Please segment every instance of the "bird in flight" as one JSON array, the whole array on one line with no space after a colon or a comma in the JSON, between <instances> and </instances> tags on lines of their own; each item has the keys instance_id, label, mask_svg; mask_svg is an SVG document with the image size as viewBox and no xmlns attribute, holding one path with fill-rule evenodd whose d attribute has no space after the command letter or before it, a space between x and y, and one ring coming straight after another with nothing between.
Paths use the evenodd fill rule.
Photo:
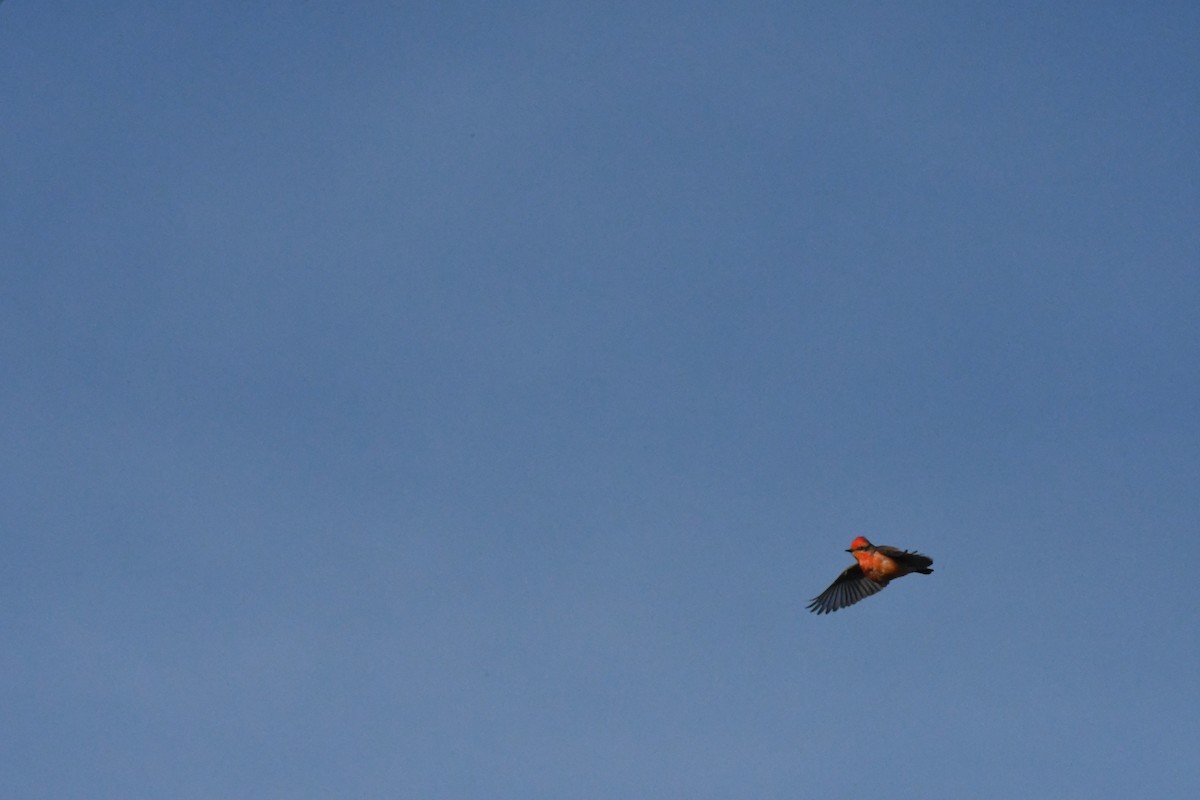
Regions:
<instances>
[{"instance_id":1,"label":"bird in flight","mask_svg":"<svg viewBox=\"0 0 1200 800\"><path fill-rule=\"evenodd\" d=\"M818 614L830 613L849 606L882 590L891 580L912 573L931 574L933 560L924 555L888 546L876 546L864 537L860 536L854 539L848 552L854 556L856 563L844 570L827 589L811 601L806 608Z\"/></svg>"}]
</instances>

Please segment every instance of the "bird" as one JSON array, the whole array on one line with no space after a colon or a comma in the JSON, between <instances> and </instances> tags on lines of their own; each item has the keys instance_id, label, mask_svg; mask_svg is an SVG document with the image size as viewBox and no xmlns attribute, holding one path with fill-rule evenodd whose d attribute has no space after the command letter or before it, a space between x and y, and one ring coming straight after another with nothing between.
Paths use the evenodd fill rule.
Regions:
<instances>
[{"instance_id":1,"label":"bird","mask_svg":"<svg viewBox=\"0 0 1200 800\"><path fill-rule=\"evenodd\" d=\"M828 588L810 602L807 609L818 614L827 614L852 605L867 597L878 593L892 580L911 573L932 574L932 559L922 554L889 546L874 546L866 537L857 536L847 551L854 556L856 563L844 570Z\"/></svg>"}]
</instances>

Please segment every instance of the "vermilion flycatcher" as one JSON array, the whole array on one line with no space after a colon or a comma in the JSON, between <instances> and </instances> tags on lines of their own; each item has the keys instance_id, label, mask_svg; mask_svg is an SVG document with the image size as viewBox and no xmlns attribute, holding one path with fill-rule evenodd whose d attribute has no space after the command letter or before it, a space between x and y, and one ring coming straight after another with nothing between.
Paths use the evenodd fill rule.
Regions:
<instances>
[{"instance_id":1,"label":"vermilion flycatcher","mask_svg":"<svg viewBox=\"0 0 1200 800\"><path fill-rule=\"evenodd\" d=\"M875 546L863 536L854 539L849 550L856 560L856 564L848 568L823 592L811 601L807 608L818 614L830 613L849 606L882 590L893 579L912 573L931 574L933 560L922 554L887 546Z\"/></svg>"}]
</instances>

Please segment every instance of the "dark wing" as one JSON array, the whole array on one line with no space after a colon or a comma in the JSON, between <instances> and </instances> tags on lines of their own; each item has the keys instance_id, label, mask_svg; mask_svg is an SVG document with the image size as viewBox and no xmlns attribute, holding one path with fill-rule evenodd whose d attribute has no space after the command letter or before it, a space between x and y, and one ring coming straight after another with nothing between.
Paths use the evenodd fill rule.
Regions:
<instances>
[{"instance_id":1,"label":"dark wing","mask_svg":"<svg viewBox=\"0 0 1200 800\"><path fill-rule=\"evenodd\" d=\"M876 550L902 565L913 571L925 572L932 565L933 560L922 554L887 546L877 546Z\"/></svg>"},{"instance_id":2,"label":"dark wing","mask_svg":"<svg viewBox=\"0 0 1200 800\"><path fill-rule=\"evenodd\" d=\"M887 584L874 581L866 576L859 565L855 564L848 568L823 592L811 601L807 608L818 614L830 613L853 604L882 590Z\"/></svg>"}]
</instances>

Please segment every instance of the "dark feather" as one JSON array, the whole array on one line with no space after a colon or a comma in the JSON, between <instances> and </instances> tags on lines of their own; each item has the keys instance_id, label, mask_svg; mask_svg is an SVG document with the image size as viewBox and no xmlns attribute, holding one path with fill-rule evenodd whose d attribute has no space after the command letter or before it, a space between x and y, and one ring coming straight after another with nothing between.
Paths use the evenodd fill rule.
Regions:
<instances>
[{"instance_id":1,"label":"dark feather","mask_svg":"<svg viewBox=\"0 0 1200 800\"><path fill-rule=\"evenodd\" d=\"M877 546L875 549L910 570L928 574L932 572L929 568L934 563L931 558L919 553L888 546Z\"/></svg>"},{"instance_id":2,"label":"dark feather","mask_svg":"<svg viewBox=\"0 0 1200 800\"><path fill-rule=\"evenodd\" d=\"M823 592L811 601L807 608L818 614L830 613L858 602L863 599L880 591L886 586L888 582L876 582L865 575L859 565L855 564L849 567Z\"/></svg>"}]
</instances>

